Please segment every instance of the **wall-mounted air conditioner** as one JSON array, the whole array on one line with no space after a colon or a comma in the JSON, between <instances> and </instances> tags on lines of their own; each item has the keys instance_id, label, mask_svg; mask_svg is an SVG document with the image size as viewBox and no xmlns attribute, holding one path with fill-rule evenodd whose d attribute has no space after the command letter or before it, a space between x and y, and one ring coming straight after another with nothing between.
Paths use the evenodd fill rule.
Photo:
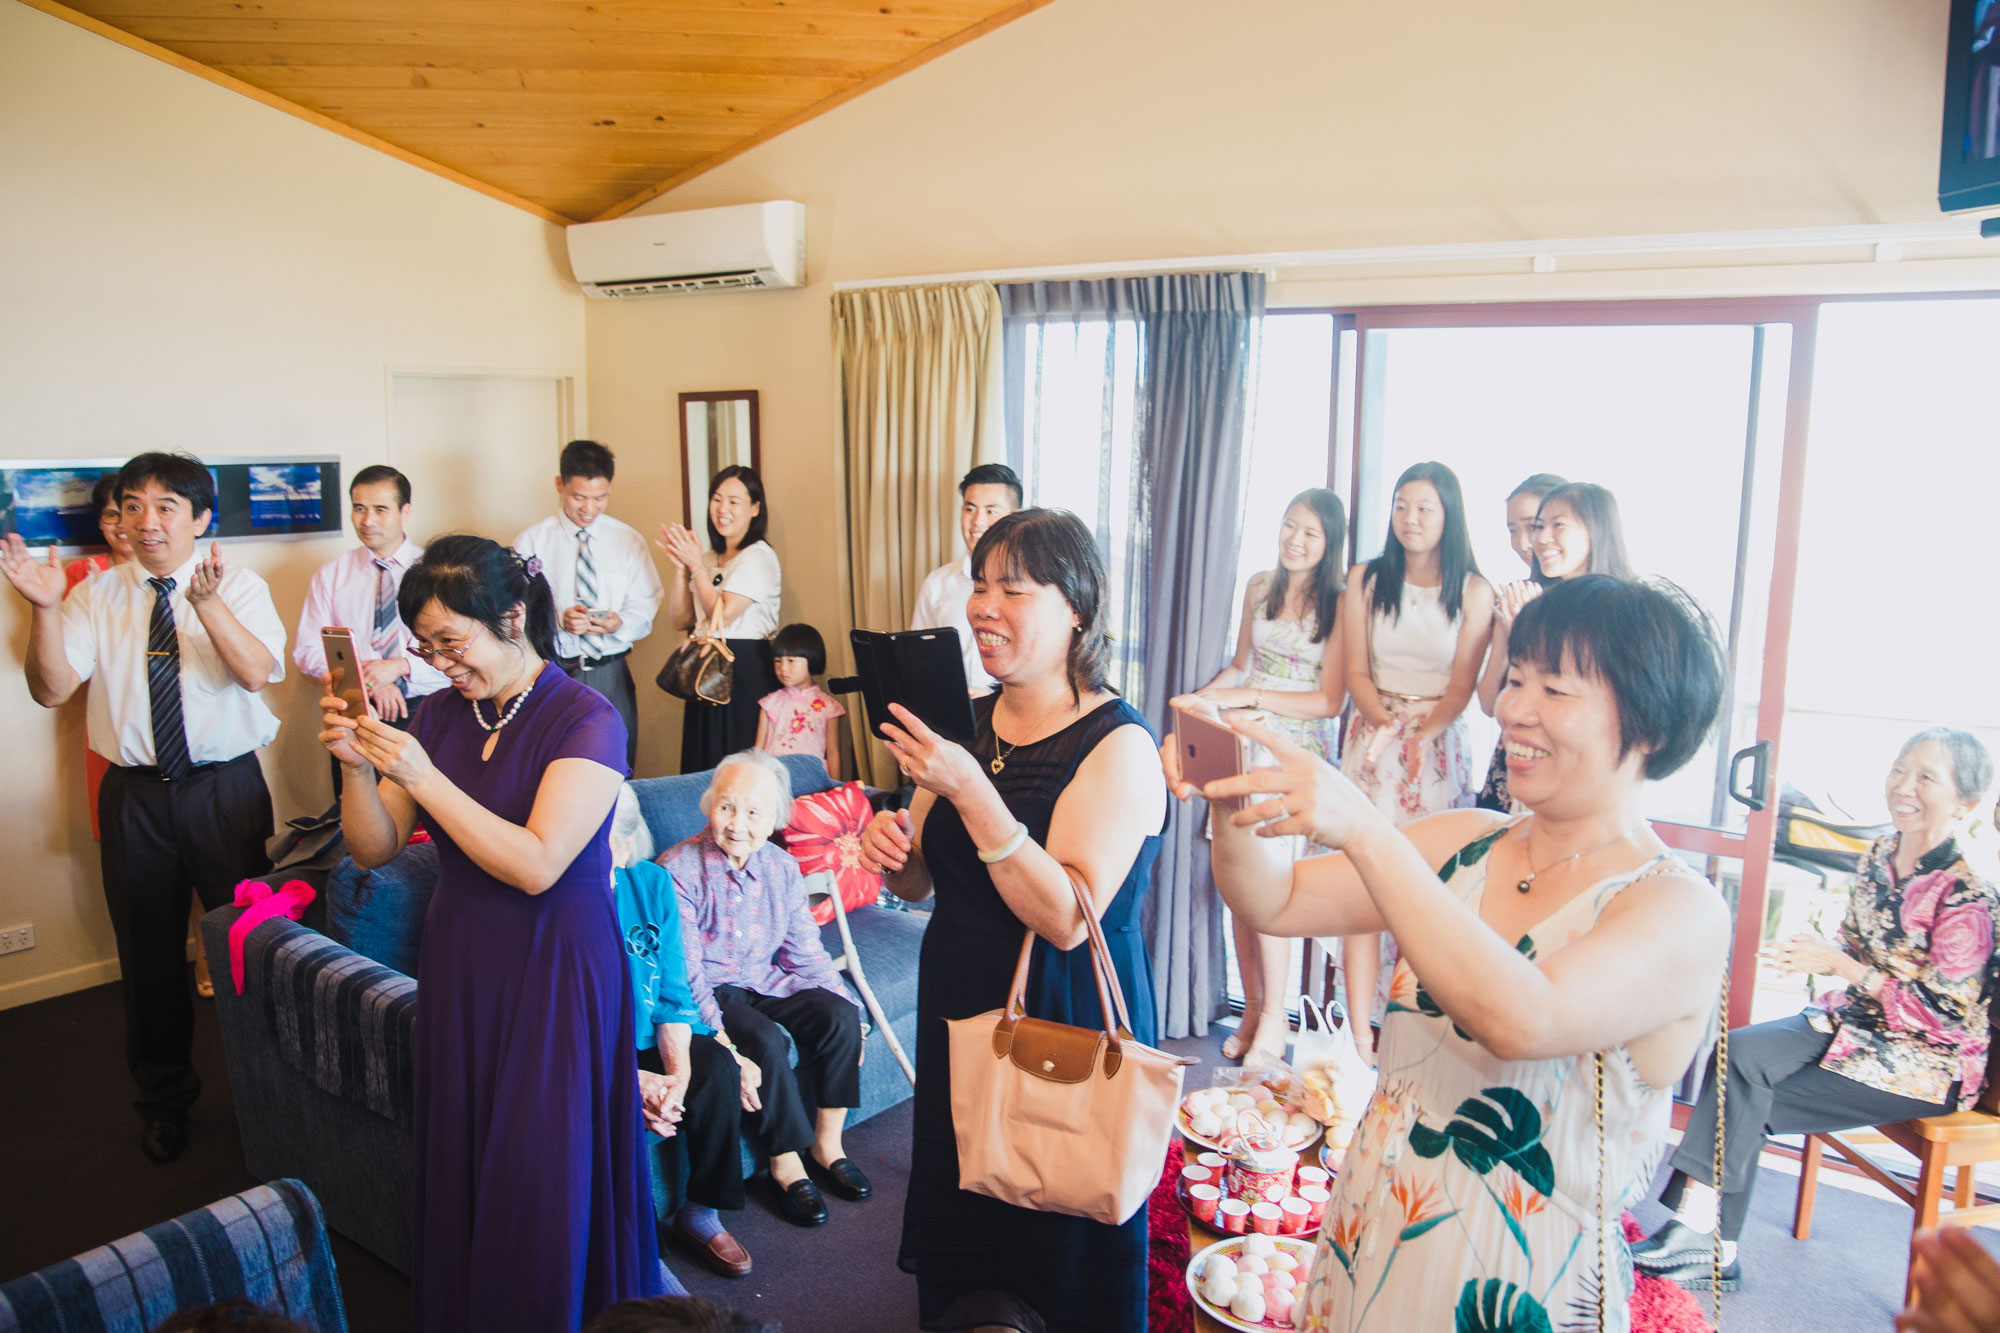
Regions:
<instances>
[{"instance_id":1,"label":"wall-mounted air conditioner","mask_svg":"<svg viewBox=\"0 0 2000 1333\"><path fill-rule=\"evenodd\" d=\"M800 202L780 201L618 219L570 225L565 231L573 274L587 296L599 299L622 299L736 288L791 288L805 281L804 244L805 207Z\"/></svg>"}]
</instances>

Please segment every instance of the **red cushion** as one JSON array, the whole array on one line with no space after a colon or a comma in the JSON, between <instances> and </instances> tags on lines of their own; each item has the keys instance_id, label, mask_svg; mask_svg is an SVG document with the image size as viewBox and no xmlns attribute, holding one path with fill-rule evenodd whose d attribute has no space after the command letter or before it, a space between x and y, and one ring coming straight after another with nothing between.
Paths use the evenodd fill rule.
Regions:
<instances>
[{"instance_id":1,"label":"red cushion","mask_svg":"<svg viewBox=\"0 0 2000 1333\"><path fill-rule=\"evenodd\" d=\"M784 830L784 844L800 865L802 874L830 873L844 908L848 911L875 903L883 887L883 876L865 865L861 852L860 836L874 812L860 783L850 783L796 800L791 824ZM834 921L834 909L830 898L814 902L811 913L818 924L824 925Z\"/></svg>"}]
</instances>

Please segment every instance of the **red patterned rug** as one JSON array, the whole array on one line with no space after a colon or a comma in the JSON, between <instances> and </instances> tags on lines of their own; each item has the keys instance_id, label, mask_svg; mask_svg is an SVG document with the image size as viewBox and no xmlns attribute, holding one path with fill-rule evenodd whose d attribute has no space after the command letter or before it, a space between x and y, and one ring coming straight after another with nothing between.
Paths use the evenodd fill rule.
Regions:
<instances>
[{"instance_id":1,"label":"red patterned rug","mask_svg":"<svg viewBox=\"0 0 2000 1333\"><path fill-rule=\"evenodd\" d=\"M1162 1176L1149 1200L1149 1333L1193 1333L1192 1300L1185 1284L1185 1272L1191 1257L1186 1214L1174 1194L1184 1162L1182 1144L1177 1138L1170 1146ZM1632 1333L1715 1333L1694 1294L1665 1279L1638 1276L1630 1304ZM1622 1219L1628 1241L1642 1239L1644 1233L1629 1212Z\"/></svg>"}]
</instances>

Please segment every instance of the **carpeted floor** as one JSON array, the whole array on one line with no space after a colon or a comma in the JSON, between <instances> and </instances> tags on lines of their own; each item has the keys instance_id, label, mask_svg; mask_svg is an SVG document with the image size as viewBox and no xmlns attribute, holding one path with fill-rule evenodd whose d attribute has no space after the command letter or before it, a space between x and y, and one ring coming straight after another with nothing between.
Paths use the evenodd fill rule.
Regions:
<instances>
[{"instance_id":1,"label":"carpeted floor","mask_svg":"<svg viewBox=\"0 0 2000 1333\"><path fill-rule=\"evenodd\" d=\"M208 1086L194 1114L190 1150L177 1162L158 1168L141 1157L121 1053L122 1010L115 985L0 1012L0 1048L7 1070L0 1082L0 1282L248 1187L212 1007L200 1006L196 1059ZM731 1225L756 1260L755 1272L740 1281L716 1277L670 1246L667 1262L695 1292L801 1333L872 1333L915 1328L915 1283L894 1266L907 1173L908 1102L850 1131L848 1147L876 1184L876 1197L863 1205L829 1200L830 1224L809 1233L783 1223L763 1193ZM1896 1204L1837 1188L1822 1189L1814 1240L1796 1243L1789 1230L1794 1178L1766 1168L1744 1238L1746 1289L1725 1299L1722 1316L1729 1333L1811 1329L1819 1333L1884 1333L1899 1308L1910 1214ZM407 1333L408 1282L372 1256L337 1235L333 1247L355 1333ZM1168 1044L1183 1053L1213 1062L1218 1037ZM1636 1210L1649 1230L1662 1217L1656 1205ZM1188 1086L1199 1086L1205 1070L1191 1069Z\"/></svg>"}]
</instances>

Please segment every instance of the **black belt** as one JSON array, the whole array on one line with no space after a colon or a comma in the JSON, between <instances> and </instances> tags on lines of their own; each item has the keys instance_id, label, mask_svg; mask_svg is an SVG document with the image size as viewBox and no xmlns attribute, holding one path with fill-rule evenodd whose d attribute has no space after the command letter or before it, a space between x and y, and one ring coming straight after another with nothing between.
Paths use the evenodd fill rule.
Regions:
<instances>
[{"instance_id":1,"label":"black belt","mask_svg":"<svg viewBox=\"0 0 2000 1333\"><path fill-rule=\"evenodd\" d=\"M558 664L566 672L574 668L588 671L604 666L622 659L629 655L630 649L613 654L606 654L595 658L581 655L573 658L558 658Z\"/></svg>"},{"instance_id":2,"label":"black belt","mask_svg":"<svg viewBox=\"0 0 2000 1333\"><path fill-rule=\"evenodd\" d=\"M159 767L147 765L112 765L118 770L136 777L162 782L171 781ZM199 775L220 770L247 759L254 759L254 750L226 761L191 765L184 780Z\"/></svg>"}]
</instances>

